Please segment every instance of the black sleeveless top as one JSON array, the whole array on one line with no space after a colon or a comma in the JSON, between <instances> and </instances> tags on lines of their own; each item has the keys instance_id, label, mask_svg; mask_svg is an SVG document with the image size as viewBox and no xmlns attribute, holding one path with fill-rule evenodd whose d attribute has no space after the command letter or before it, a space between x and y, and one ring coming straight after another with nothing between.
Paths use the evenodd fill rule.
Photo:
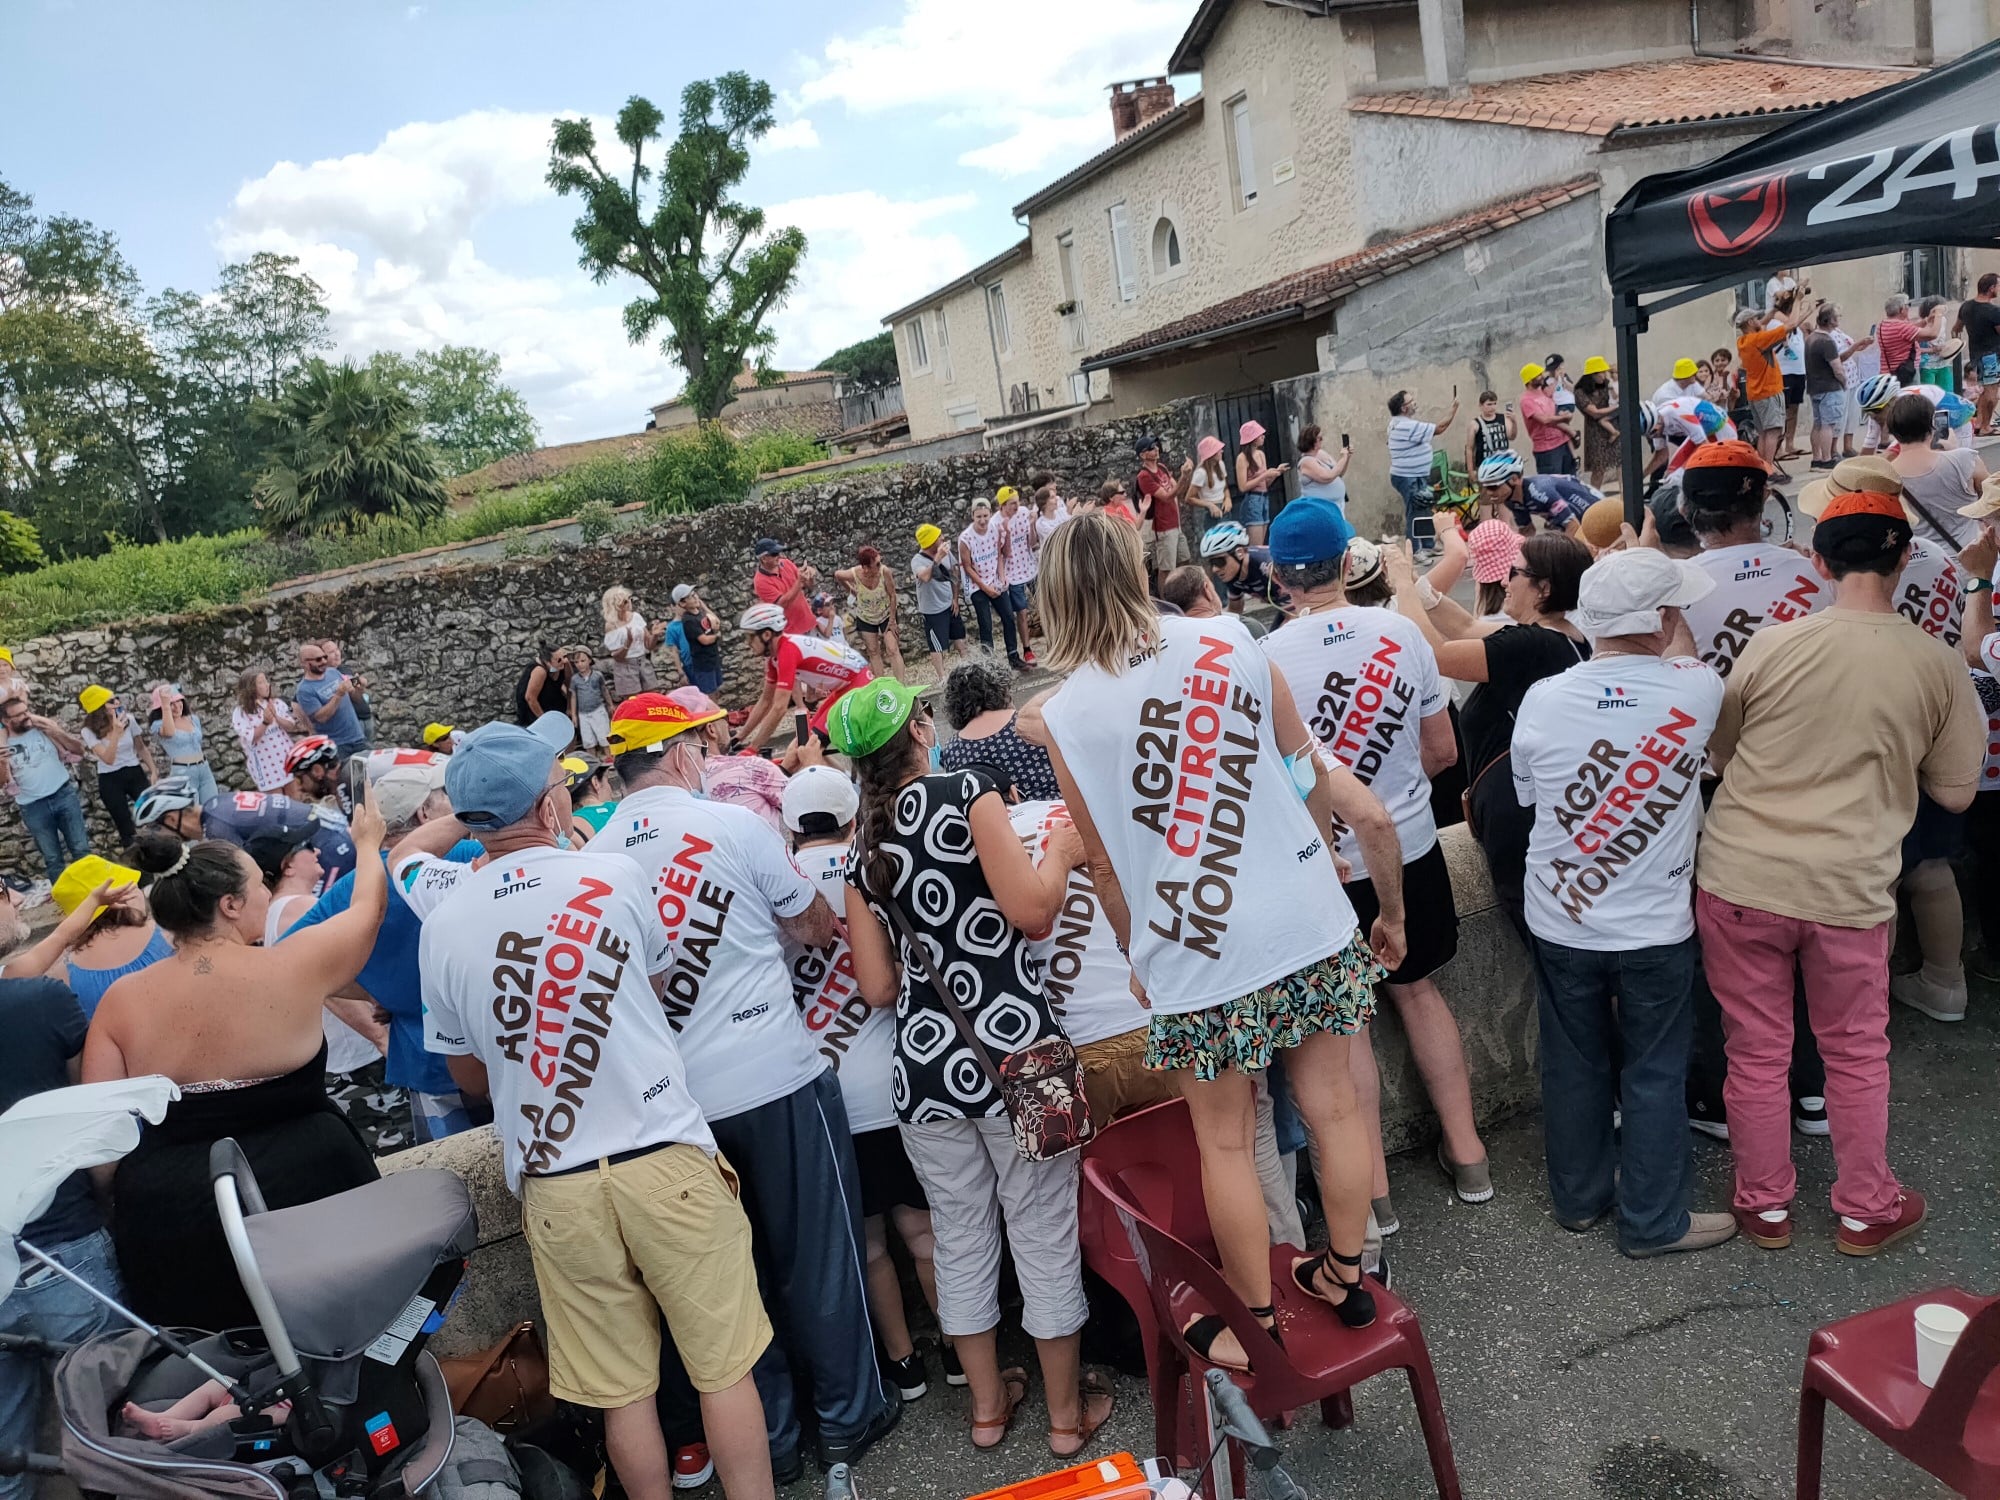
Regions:
<instances>
[{"instance_id":1,"label":"black sleeveless top","mask_svg":"<svg viewBox=\"0 0 2000 1500\"><path fill-rule=\"evenodd\" d=\"M539 662L531 662L521 670L513 694L518 724L525 726L531 725L540 715L548 713L566 713L568 707L566 693L561 679L553 669L548 670L539 697L539 705L530 707L527 697L527 687Z\"/></svg>"}]
</instances>

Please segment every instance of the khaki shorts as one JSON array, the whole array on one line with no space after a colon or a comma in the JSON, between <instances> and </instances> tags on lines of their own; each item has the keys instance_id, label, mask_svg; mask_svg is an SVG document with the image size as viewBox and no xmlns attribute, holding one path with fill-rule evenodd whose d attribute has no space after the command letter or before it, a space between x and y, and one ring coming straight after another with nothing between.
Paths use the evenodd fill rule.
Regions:
<instances>
[{"instance_id":1,"label":"khaki shorts","mask_svg":"<svg viewBox=\"0 0 2000 1500\"><path fill-rule=\"evenodd\" d=\"M1190 561L1190 553L1185 534L1178 526L1167 530L1155 530L1152 535L1150 554L1151 564L1155 571L1170 571Z\"/></svg>"},{"instance_id":2,"label":"khaki shorts","mask_svg":"<svg viewBox=\"0 0 2000 1500\"><path fill-rule=\"evenodd\" d=\"M1146 1069L1143 1062L1149 1028L1142 1026L1131 1031L1077 1046L1083 1086L1093 1119L1100 1130L1125 1113L1181 1097L1181 1090L1171 1074Z\"/></svg>"},{"instance_id":3,"label":"khaki shorts","mask_svg":"<svg viewBox=\"0 0 2000 1500\"><path fill-rule=\"evenodd\" d=\"M725 1160L684 1144L671 1144L634 1159L560 1176L523 1179L523 1227L532 1255L548 1336L551 1393L560 1399L609 1410L653 1396L659 1382L662 1313L694 1386L703 1393L725 1390L747 1375L773 1333L759 1297L751 1253L751 1228L738 1200L737 1179Z\"/></svg>"}]
</instances>

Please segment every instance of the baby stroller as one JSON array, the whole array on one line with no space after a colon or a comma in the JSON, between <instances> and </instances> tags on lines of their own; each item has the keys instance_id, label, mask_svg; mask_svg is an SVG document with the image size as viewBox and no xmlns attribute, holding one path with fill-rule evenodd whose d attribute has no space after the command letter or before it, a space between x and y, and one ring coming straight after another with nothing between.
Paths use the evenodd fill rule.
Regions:
<instances>
[{"instance_id":1,"label":"baby stroller","mask_svg":"<svg viewBox=\"0 0 2000 1500\"><path fill-rule=\"evenodd\" d=\"M302 1500L317 1496L400 1497L424 1492L450 1458L454 1429L446 1381L425 1346L454 1298L476 1238L476 1218L465 1185L449 1171L414 1169L309 1204L268 1212L242 1149L226 1138L210 1151L211 1184L235 1268L257 1317L257 1328L206 1333L160 1330L91 1288L134 1328L96 1336L60 1354L54 1394L62 1431L62 1467L82 1489L147 1500L201 1500L205 1497ZM17 1236L70 1170L117 1159L138 1143L138 1111L157 1122L178 1090L163 1078L60 1090L27 1099L0 1118L0 1206L13 1248L63 1275L69 1274ZM212 1380L220 1383L244 1415L167 1443L126 1432L119 1415L127 1401L158 1410ZM15 1192L17 1178L39 1173L47 1194ZM274 1421L270 1410L289 1401L289 1413Z\"/></svg>"}]
</instances>

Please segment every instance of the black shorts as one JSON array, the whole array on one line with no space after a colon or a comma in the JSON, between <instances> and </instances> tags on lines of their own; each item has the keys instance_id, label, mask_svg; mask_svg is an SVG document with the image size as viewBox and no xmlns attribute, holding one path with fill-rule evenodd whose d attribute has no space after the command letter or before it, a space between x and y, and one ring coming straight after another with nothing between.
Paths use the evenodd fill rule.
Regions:
<instances>
[{"instance_id":1,"label":"black shorts","mask_svg":"<svg viewBox=\"0 0 2000 1500\"><path fill-rule=\"evenodd\" d=\"M1423 856L1403 866L1406 954L1403 963L1386 977L1391 984L1411 984L1433 975L1457 954L1458 921L1448 867L1440 843ZM1358 879L1342 886L1357 915L1364 940L1380 909L1372 880Z\"/></svg>"},{"instance_id":2,"label":"black shorts","mask_svg":"<svg viewBox=\"0 0 2000 1500\"><path fill-rule=\"evenodd\" d=\"M852 1140L861 1186L862 1211L864 1218L881 1215L896 1207L928 1209L928 1201L906 1153L898 1127L890 1127L853 1134Z\"/></svg>"},{"instance_id":3,"label":"black shorts","mask_svg":"<svg viewBox=\"0 0 2000 1500\"><path fill-rule=\"evenodd\" d=\"M863 633L886 634L891 624L891 617L885 617L881 622L869 622L856 617L852 620L856 633Z\"/></svg>"},{"instance_id":4,"label":"black shorts","mask_svg":"<svg viewBox=\"0 0 2000 1500\"><path fill-rule=\"evenodd\" d=\"M1964 845L1966 814L1949 812L1924 793L1920 793L1919 804L1913 824L1902 844L1901 874L1907 876L1918 864L1931 860L1953 858Z\"/></svg>"},{"instance_id":5,"label":"black shorts","mask_svg":"<svg viewBox=\"0 0 2000 1500\"><path fill-rule=\"evenodd\" d=\"M948 650L952 642L968 639L962 616L954 610L923 614L926 638L931 651L942 654Z\"/></svg>"},{"instance_id":6,"label":"black shorts","mask_svg":"<svg viewBox=\"0 0 2000 1500\"><path fill-rule=\"evenodd\" d=\"M1788 408L1795 408L1803 404L1806 397L1806 378L1804 374L1783 374L1783 380L1785 403Z\"/></svg>"}]
</instances>

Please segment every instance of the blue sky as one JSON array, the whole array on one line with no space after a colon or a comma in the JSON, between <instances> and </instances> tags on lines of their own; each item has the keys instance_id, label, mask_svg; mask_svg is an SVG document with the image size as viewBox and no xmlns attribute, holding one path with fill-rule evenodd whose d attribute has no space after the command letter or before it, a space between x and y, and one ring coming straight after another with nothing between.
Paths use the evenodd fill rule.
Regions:
<instances>
[{"instance_id":1,"label":"blue sky","mask_svg":"<svg viewBox=\"0 0 2000 1500\"><path fill-rule=\"evenodd\" d=\"M1194 10L1194 0L850 0L836 7L795 0L623 3L349 3L14 0L0 57L0 173L45 211L77 214L115 232L148 288L208 289L220 264L264 248L295 254L328 292L341 353L470 342L496 350L553 442L634 430L681 379L657 348L628 346L617 319L629 287L594 287L575 265L571 205L541 186L551 119L581 112L606 121L631 93L646 94L673 119L685 82L742 67L778 90L777 129L757 150L745 197L806 231L811 246L798 292L777 319L780 364L797 368L879 328L879 317L1016 239L1009 206L1111 140L1105 84L1158 69Z\"/></svg>"}]
</instances>

